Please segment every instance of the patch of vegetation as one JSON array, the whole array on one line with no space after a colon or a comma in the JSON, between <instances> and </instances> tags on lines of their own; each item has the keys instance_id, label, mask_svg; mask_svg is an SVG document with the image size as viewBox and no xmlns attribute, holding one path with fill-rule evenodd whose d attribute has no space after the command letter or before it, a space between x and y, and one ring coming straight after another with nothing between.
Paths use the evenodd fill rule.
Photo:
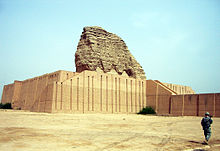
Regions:
<instances>
[{"instance_id":1,"label":"patch of vegetation","mask_svg":"<svg viewBox=\"0 0 220 151\"><path fill-rule=\"evenodd\" d=\"M12 109L11 103L4 103L6 104L0 103L0 109Z\"/></svg>"},{"instance_id":2,"label":"patch of vegetation","mask_svg":"<svg viewBox=\"0 0 220 151\"><path fill-rule=\"evenodd\" d=\"M136 114L144 114L142 115L151 114L156 114L155 110L150 106L146 106L148 107L145 107L139 112Z\"/></svg>"}]
</instances>

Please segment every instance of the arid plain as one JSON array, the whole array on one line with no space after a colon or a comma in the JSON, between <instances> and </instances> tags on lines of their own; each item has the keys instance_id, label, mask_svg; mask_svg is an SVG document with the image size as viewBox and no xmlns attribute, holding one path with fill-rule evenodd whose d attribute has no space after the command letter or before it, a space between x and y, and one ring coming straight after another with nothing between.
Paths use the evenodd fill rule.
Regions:
<instances>
[{"instance_id":1,"label":"arid plain","mask_svg":"<svg viewBox=\"0 0 220 151\"><path fill-rule=\"evenodd\" d=\"M176 117L143 115L131 114L57 114L39 113L24 111L4 110L0 110L0 150L5 151L14 151L18 150L27 151L82 151L118 151L122 150L129 151L159 151L168 150L172 151L177 150L207 150L215 151L220 150L220 118L213 118L214 122L212 126L212 136L209 145L203 145L203 132L200 123L201 117L183 116Z\"/></svg>"}]
</instances>

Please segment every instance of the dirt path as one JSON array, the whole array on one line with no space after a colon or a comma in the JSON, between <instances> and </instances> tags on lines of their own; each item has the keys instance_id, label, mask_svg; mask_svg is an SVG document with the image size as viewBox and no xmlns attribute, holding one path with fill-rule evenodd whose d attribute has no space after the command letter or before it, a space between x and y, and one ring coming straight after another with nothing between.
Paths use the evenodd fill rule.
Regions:
<instances>
[{"instance_id":1,"label":"dirt path","mask_svg":"<svg viewBox=\"0 0 220 151\"><path fill-rule=\"evenodd\" d=\"M200 149L209 150L220 150L220 118L214 118L214 123L212 127L212 137L209 145L203 145L203 132L200 125L201 117L174 117L152 116L117 114L57 114L37 113L21 111L0 110L0 150L5 151L12 151L16 150L29 151L79 151L118 151L122 150L129 151L141 151L186 150Z\"/></svg>"}]
</instances>

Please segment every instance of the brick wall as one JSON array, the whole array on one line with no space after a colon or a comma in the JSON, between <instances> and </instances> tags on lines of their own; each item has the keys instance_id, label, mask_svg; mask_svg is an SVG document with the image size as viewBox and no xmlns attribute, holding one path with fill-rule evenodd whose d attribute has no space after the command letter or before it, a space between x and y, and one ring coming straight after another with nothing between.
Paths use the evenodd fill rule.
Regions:
<instances>
[{"instance_id":1,"label":"brick wall","mask_svg":"<svg viewBox=\"0 0 220 151\"><path fill-rule=\"evenodd\" d=\"M86 113L121 113L135 113L140 111L146 104L146 80L139 80L131 78L121 76L113 74L108 74L97 72L89 71L85 71L71 78L62 82L58 82L54 83L54 87L53 91L54 93L53 102L52 106L53 112L63 112Z\"/></svg>"},{"instance_id":2,"label":"brick wall","mask_svg":"<svg viewBox=\"0 0 220 151\"><path fill-rule=\"evenodd\" d=\"M174 95L166 96L158 94L158 114L170 114L176 116L204 116L205 112L209 112L212 115L218 117L220 117L220 93L215 93L217 94L212 93L210 94L202 94L182 95ZM156 102L156 100L153 101Z\"/></svg>"},{"instance_id":3,"label":"brick wall","mask_svg":"<svg viewBox=\"0 0 220 151\"><path fill-rule=\"evenodd\" d=\"M3 89L3 92L1 102L5 104L6 103L12 103L12 101L14 94L13 96L14 90L14 84L7 84L9 85L5 85Z\"/></svg>"},{"instance_id":4,"label":"brick wall","mask_svg":"<svg viewBox=\"0 0 220 151\"><path fill-rule=\"evenodd\" d=\"M11 102L13 108L28 110L38 112L57 112L80 113L138 113L143 107L150 106L154 108L158 114L164 114L194 116L203 116L206 111L210 112L212 115L220 117L220 93L214 94L197 94L177 95L173 95L173 92L158 81L129 78L126 74L121 76L117 74L104 73L100 71L85 71L78 73L60 70L59 71L22 81L16 81L12 84L4 86L2 98L2 103Z\"/></svg>"}]
</instances>

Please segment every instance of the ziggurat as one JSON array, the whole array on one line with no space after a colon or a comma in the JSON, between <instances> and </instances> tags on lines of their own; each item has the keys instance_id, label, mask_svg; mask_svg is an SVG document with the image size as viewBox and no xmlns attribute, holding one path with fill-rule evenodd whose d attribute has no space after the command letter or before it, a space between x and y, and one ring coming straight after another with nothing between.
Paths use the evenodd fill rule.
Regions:
<instances>
[{"instance_id":1,"label":"ziggurat","mask_svg":"<svg viewBox=\"0 0 220 151\"><path fill-rule=\"evenodd\" d=\"M163 83L157 80L147 80L145 76L142 68L130 53L127 48L123 40L99 27L86 27L81 37L76 54L76 62L77 72L65 71L60 70L55 72L22 81L14 81L14 83L4 86L1 103L12 103L13 109L19 109L37 112L47 112L52 113L56 112L75 113L138 113L143 107L150 106L154 108L158 114L182 115L199 116L203 116L206 111L210 112L214 116L220 117L220 93L204 94L196 94L190 87L178 85ZM119 60L127 60L122 63L121 65ZM116 53L120 50L122 55ZM105 44L110 42L111 46ZM109 58L110 55L115 59ZM110 41L112 37L114 40ZM106 36L103 38L103 34Z\"/></svg>"}]
</instances>

